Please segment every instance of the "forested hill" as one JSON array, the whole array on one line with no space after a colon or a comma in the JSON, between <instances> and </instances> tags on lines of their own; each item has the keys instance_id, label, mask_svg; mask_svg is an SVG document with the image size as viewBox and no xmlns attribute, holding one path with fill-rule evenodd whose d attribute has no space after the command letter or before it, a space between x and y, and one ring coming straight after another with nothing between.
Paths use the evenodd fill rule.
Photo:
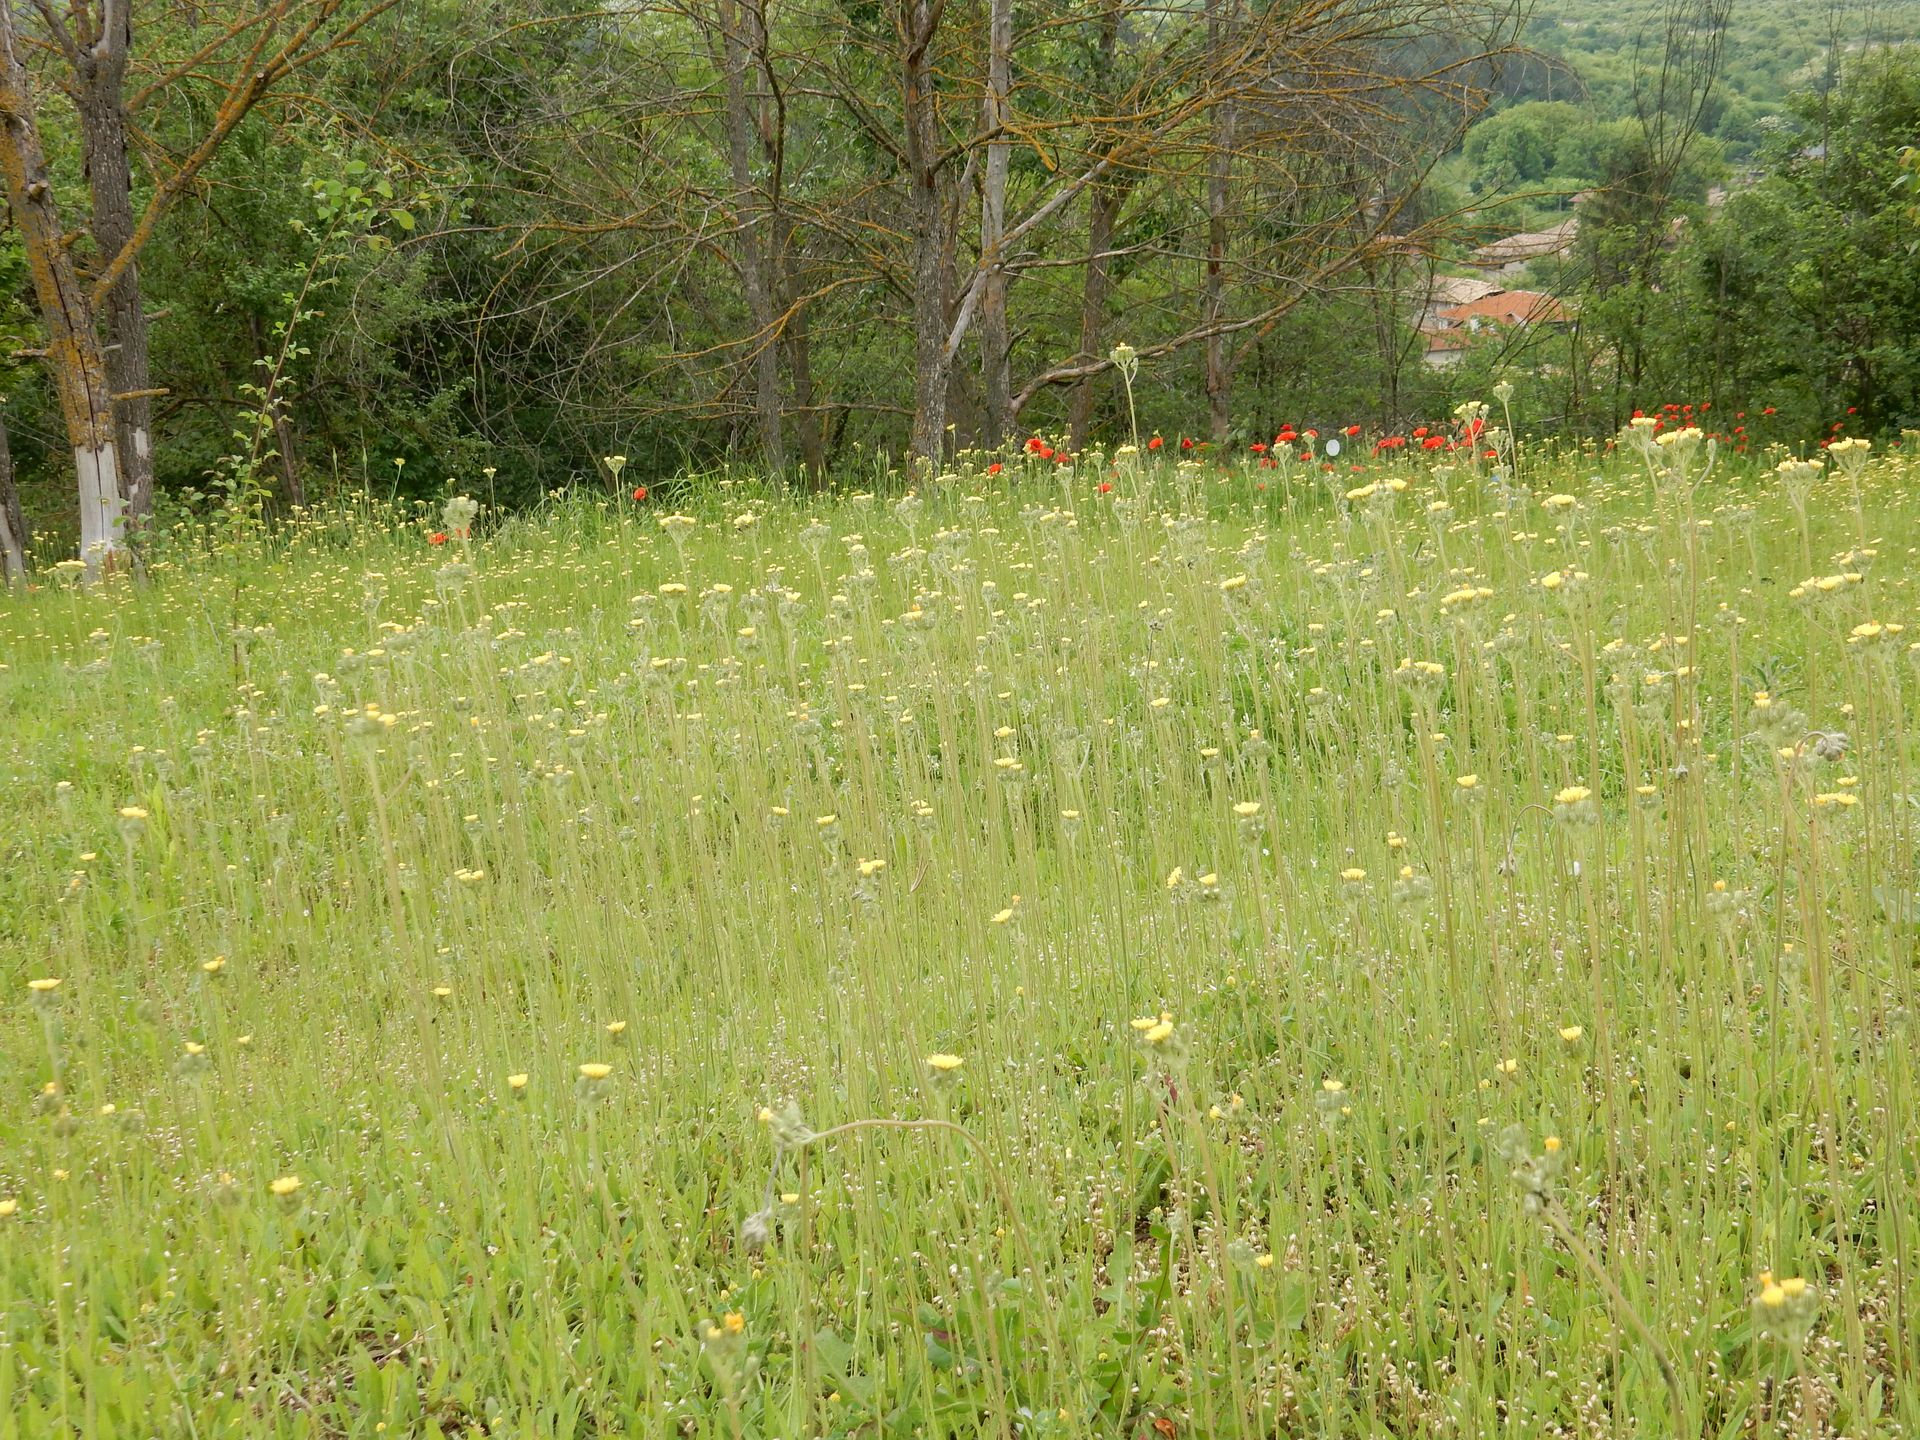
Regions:
<instances>
[{"instance_id":1,"label":"forested hill","mask_svg":"<svg viewBox=\"0 0 1920 1440\"><path fill-rule=\"evenodd\" d=\"M1730 159L1742 160L1756 152L1796 91L1820 90L1835 83L1847 56L1869 48L1910 44L1920 39L1920 0L1734 0L1721 39L1720 75L1704 116L1704 132L1722 142ZM1538 53L1538 61L1512 67L1502 104L1530 101L1580 101L1599 119L1618 119L1634 114L1635 71L1658 63L1673 7L1664 0L1568 0L1536 7L1521 32L1522 43Z\"/></svg>"}]
</instances>

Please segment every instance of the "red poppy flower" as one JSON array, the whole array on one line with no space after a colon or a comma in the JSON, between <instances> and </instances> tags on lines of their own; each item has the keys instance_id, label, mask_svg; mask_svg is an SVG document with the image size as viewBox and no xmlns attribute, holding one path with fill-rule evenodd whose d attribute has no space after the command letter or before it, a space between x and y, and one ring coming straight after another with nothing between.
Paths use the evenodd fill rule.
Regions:
<instances>
[{"instance_id":1,"label":"red poppy flower","mask_svg":"<svg viewBox=\"0 0 1920 1440\"><path fill-rule=\"evenodd\" d=\"M1112 492L1114 488L1113 483L1106 481L1102 481L1098 486L1098 493L1103 494L1107 494Z\"/></svg>"},{"instance_id":2,"label":"red poppy flower","mask_svg":"<svg viewBox=\"0 0 1920 1440\"><path fill-rule=\"evenodd\" d=\"M635 487L632 493L632 499L637 502L646 500L649 492L647 487L643 485Z\"/></svg>"},{"instance_id":3,"label":"red poppy flower","mask_svg":"<svg viewBox=\"0 0 1920 1440\"><path fill-rule=\"evenodd\" d=\"M1052 459L1059 465L1065 466L1073 464L1073 457L1065 452L1056 452L1048 451L1046 457Z\"/></svg>"},{"instance_id":4,"label":"red poppy flower","mask_svg":"<svg viewBox=\"0 0 1920 1440\"><path fill-rule=\"evenodd\" d=\"M444 532L434 532L428 536L429 545L440 546L447 543L449 536Z\"/></svg>"},{"instance_id":5,"label":"red poppy flower","mask_svg":"<svg viewBox=\"0 0 1920 1440\"><path fill-rule=\"evenodd\" d=\"M1263 455L1267 453L1269 447L1265 443L1255 442L1250 447L1251 451L1256 454Z\"/></svg>"},{"instance_id":6,"label":"red poppy flower","mask_svg":"<svg viewBox=\"0 0 1920 1440\"><path fill-rule=\"evenodd\" d=\"M1039 454L1046 448L1044 443L1039 437L1035 436L1029 438L1025 445L1026 450L1030 453Z\"/></svg>"},{"instance_id":7,"label":"red poppy flower","mask_svg":"<svg viewBox=\"0 0 1920 1440\"><path fill-rule=\"evenodd\" d=\"M1183 437L1180 443L1183 450L1192 450L1194 447L1194 440L1190 437Z\"/></svg>"},{"instance_id":8,"label":"red poppy flower","mask_svg":"<svg viewBox=\"0 0 1920 1440\"><path fill-rule=\"evenodd\" d=\"M1414 438L1425 438L1429 433L1428 427L1423 426L1414 429L1411 433Z\"/></svg>"},{"instance_id":9,"label":"red poppy flower","mask_svg":"<svg viewBox=\"0 0 1920 1440\"><path fill-rule=\"evenodd\" d=\"M1156 451L1162 448L1164 443L1163 439L1160 435L1156 434L1149 441L1147 447L1150 451Z\"/></svg>"},{"instance_id":10,"label":"red poppy flower","mask_svg":"<svg viewBox=\"0 0 1920 1440\"><path fill-rule=\"evenodd\" d=\"M1762 413L1766 416L1771 416L1776 414L1776 408L1769 406L1764 409Z\"/></svg>"},{"instance_id":11,"label":"red poppy flower","mask_svg":"<svg viewBox=\"0 0 1920 1440\"><path fill-rule=\"evenodd\" d=\"M1439 448L1446 443L1444 437L1431 435L1422 440L1423 449L1431 451Z\"/></svg>"},{"instance_id":12,"label":"red poppy flower","mask_svg":"<svg viewBox=\"0 0 1920 1440\"><path fill-rule=\"evenodd\" d=\"M994 462L987 467L987 474L991 476L1000 474L1004 466L999 462Z\"/></svg>"},{"instance_id":13,"label":"red poppy flower","mask_svg":"<svg viewBox=\"0 0 1920 1440\"><path fill-rule=\"evenodd\" d=\"M1350 438L1356 436L1360 433L1361 427L1356 424L1345 428L1342 433Z\"/></svg>"}]
</instances>

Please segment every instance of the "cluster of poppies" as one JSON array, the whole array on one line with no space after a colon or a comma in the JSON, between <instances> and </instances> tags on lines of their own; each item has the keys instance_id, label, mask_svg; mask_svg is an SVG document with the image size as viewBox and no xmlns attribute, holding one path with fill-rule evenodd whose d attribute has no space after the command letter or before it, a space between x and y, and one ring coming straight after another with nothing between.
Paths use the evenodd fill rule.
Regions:
<instances>
[{"instance_id":1,"label":"cluster of poppies","mask_svg":"<svg viewBox=\"0 0 1920 1440\"><path fill-rule=\"evenodd\" d=\"M1710 416L1714 402L1708 401L1697 403L1665 403L1652 412L1637 408L1633 412L1633 419L1639 420L1651 417L1654 421L1653 429L1656 434L1664 430L1697 427L1706 433L1708 438L1731 445L1735 453L1746 453L1750 439L1746 423L1736 423L1724 431L1712 428L1714 422ZM1765 406L1758 414L1765 419L1777 414L1777 407ZM1746 422L1749 412L1741 410L1734 413L1735 422ZM1837 435L1844 427L1844 422L1835 422L1831 433Z\"/></svg>"},{"instance_id":2,"label":"cluster of poppies","mask_svg":"<svg viewBox=\"0 0 1920 1440\"><path fill-rule=\"evenodd\" d=\"M1425 425L1413 428L1405 434L1391 434L1378 437L1372 445L1376 455L1389 454L1412 447L1429 452L1444 450L1473 450L1480 444L1485 430L1485 420L1476 418L1462 424L1457 435L1450 435L1441 430ZM1497 458L1497 451L1487 450L1484 458Z\"/></svg>"}]
</instances>

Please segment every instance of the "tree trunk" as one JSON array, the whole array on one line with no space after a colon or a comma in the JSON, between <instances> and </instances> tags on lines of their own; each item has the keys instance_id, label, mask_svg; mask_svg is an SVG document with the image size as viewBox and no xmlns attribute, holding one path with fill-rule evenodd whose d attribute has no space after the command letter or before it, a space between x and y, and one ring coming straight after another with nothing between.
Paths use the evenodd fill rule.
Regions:
<instances>
[{"instance_id":1,"label":"tree trunk","mask_svg":"<svg viewBox=\"0 0 1920 1440\"><path fill-rule=\"evenodd\" d=\"M1111 183L1104 181L1092 187L1089 201L1087 259L1083 279L1078 357L1085 361L1098 360L1103 339L1111 273L1110 251L1115 223L1135 173L1130 170ZM1110 109L1108 95L1125 0L1112 0L1102 16L1095 61L1097 93ZM1089 437L1096 395L1094 375L1081 378L1069 396L1069 444L1074 453L1083 449Z\"/></svg>"},{"instance_id":2,"label":"tree trunk","mask_svg":"<svg viewBox=\"0 0 1920 1440\"><path fill-rule=\"evenodd\" d=\"M26 575L25 556L26 526L18 495L8 433L3 418L0 418L0 567L8 585L24 584Z\"/></svg>"},{"instance_id":3,"label":"tree trunk","mask_svg":"<svg viewBox=\"0 0 1920 1440\"><path fill-rule=\"evenodd\" d=\"M103 31L96 37L79 36L74 94L90 191L92 239L102 265L116 257L135 233L135 219L124 101L124 77L131 45L131 4L103 4ZM152 404L149 359L149 333L136 258L125 266L101 300L107 340L102 357L113 400L116 439L128 519L135 530L151 515L154 473L151 440Z\"/></svg>"},{"instance_id":4,"label":"tree trunk","mask_svg":"<svg viewBox=\"0 0 1920 1440\"><path fill-rule=\"evenodd\" d=\"M949 210L942 194L932 44L940 22L941 0L902 0L908 23L903 28L903 113L912 242L911 275L915 359L914 416L910 442L913 461L930 476L943 460L952 357L948 344Z\"/></svg>"},{"instance_id":5,"label":"tree trunk","mask_svg":"<svg viewBox=\"0 0 1920 1440\"><path fill-rule=\"evenodd\" d=\"M1203 299L1203 324L1210 329L1205 342L1205 384L1209 407L1210 435L1216 445L1226 440L1230 422L1231 376L1226 353L1226 337L1217 331L1225 312L1225 264L1228 241L1228 204L1236 115L1233 100L1219 96L1213 108L1207 184L1207 254ZM1225 52L1232 32L1230 9L1236 0L1207 0L1208 45L1214 84L1218 84L1227 71Z\"/></svg>"},{"instance_id":6,"label":"tree trunk","mask_svg":"<svg viewBox=\"0 0 1920 1440\"><path fill-rule=\"evenodd\" d=\"M825 481L826 459L823 426L816 405L811 367L811 340L805 308L789 293L787 300L790 316L785 332L786 346L795 413L795 431L801 454L801 462L808 479L816 485Z\"/></svg>"},{"instance_id":7,"label":"tree trunk","mask_svg":"<svg viewBox=\"0 0 1920 1440\"><path fill-rule=\"evenodd\" d=\"M936 471L944 456L947 406L951 366L945 343L946 311L942 248L934 235L923 233L915 237L912 272L915 347L914 418L911 437L911 455L927 469ZM917 228L937 228L941 221L927 217L917 205L914 221Z\"/></svg>"},{"instance_id":8,"label":"tree trunk","mask_svg":"<svg viewBox=\"0 0 1920 1440\"><path fill-rule=\"evenodd\" d=\"M987 448L999 448L1013 432L1010 365L1010 335L1007 305L1008 280L999 252L1005 229L1007 187L1011 155L1008 133L1012 76L1012 0L991 0L987 86L983 109L983 125L990 137L983 180L980 245L984 274L978 314L984 439Z\"/></svg>"},{"instance_id":9,"label":"tree trunk","mask_svg":"<svg viewBox=\"0 0 1920 1440\"><path fill-rule=\"evenodd\" d=\"M811 341L806 301L794 270L800 227L787 212L785 190L786 98L770 44L765 0L745 0L754 7L753 35L761 94L756 117L766 178L767 228L766 283L781 314L781 340L786 359L793 429L807 481L817 485L825 482L826 456L822 422L816 406L811 364Z\"/></svg>"},{"instance_id":10,"label":"tree trunk","mask_svg":"<svg viewBox=\"0 0 1920 1440\"><path fill-rule=\"evenodd\" d=\"M1087 360L1097 360L1101 352L1110 287L1111 263L1110 251L1116 218L1125 198L1126 186L1095 185L1090 196L1086 266L1084 271L1078 355ZM1070 447L1077 453L1087 444L1095 403L1095 376L1086 376L1075 385L1069 400Z\"/></svg>"},{"instance_id":11,"label":"tree trunk","mask_svg":"<svg viewBox=\"0 0 1920 1440\"><path fill-rule=\"evenodd\" d=\"M47 336L45 353L74 455L78 489L81 553L89 580L124 556L124 506L114 434L113 406L92 309L65 242L49 181L33 103L10 4L0 3L0 169L4 169L8 202L22 240Z\"/></svg>"},{"instance_id":12,"label":"tree trunk","mask_svg":"<svg viewBox=\"0 0 1920 1440\"><path fill-rule=\"evenodd\" d=\"M754 52L764 44L742 28L764 22L752 5L723 0L719 8L724 58L727 150L739 227L738 251L742 285L753 333L749 342L757 424L767 464L776 474L786 468L779 367L780 342L767 261L770 232L761 195L753 177L752 152L757 130L753 102L747 88L747 70Z\"/></svg>"},{"instance_id":13,"label":"tree trunk","mask_svg":"<svg viewBox=\"0 0 1920 1440\"><path fill-rule=\"evenodd\" d=\"M276 404L273 415L273 426L287 500L291 507L304 508L308 502L294 449L294 435L284 407Z\"/></svg>"}]
</instances>

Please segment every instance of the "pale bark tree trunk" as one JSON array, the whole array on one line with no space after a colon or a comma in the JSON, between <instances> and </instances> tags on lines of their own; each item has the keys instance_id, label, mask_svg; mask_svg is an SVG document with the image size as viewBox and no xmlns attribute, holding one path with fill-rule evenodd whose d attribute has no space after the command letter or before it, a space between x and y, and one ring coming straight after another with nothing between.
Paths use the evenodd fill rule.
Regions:
<instances>
[{"instance_id":1,"label":"pale bark tree trunk","mask_svg":"<svg viewBox=\"0 0 1920 1440\"><path fill-rule=\"evenodd\" d=\"M752 152L757 129L754 101L747 88L747 69L756 50L764 50L764 39L747 33L745 27L765 23L753 0L722 0L719 7L725 81L725 121L729 165L739 219L739 261L743 289L753 333L749 343L757 424L767 464L777 473L786 468L779 366L780 343L768 263L773 231L753 175Z\"/></svg>"},{"instance_id":2,"label":"pale bark tree trunk","mask_svg":"<svg viewBox=\"0 0 1920 1440\"><path fill-rule=\"evenodd\" d=\"M26 576L25 555L26 526L18 495L8 433L4 419L0 417L0 562L6 583L10 585L24 584Z\"/></svg>"},{"instance_id":3,"label":"pale bark tree trunk","mask_svg":"<svg viewBox=\"0 0 1920 1440\"><path fill-rule=\"evenodd\" d=\"M124 556L124 506L114 434L113 405L91 304L79 280L63 234L49 181L28 78L20 53L11 4L0 0L0 169L4 169L7 198L25 250L47 338L45 354L75 458L82 554L90 580Z\"/></svg>"},{"instance_id":4,"label":"pale bark tree trunk","mask_svg":"<svg viewBox=\"0 0 1920 1440\"><path fill-rule=\"evenodd\" d=\"M136 227L123 88L132 32L130 0L102 0L99 34L60 31L63 43L69 44L76 81L73 92L82 137L85 168L90 189L92 239L103 264L117 256L133 235ZM101 308L108 343L102 355L113 398L117 447L129 523L137 529L151 515L154 473L151 438L152 402L149 361L149 331L136 259L124 266L102 298Z\"/></svg>"},{"instance_id":5,"label":"pale bark tree trunk","mask_svg":"<svg viewBox=\"0 0 1920 1440\"><path fill-rule=\"evenodd\" d=\"M1011 341L1007 306L1008 278L999 252L1005 232L1006 198L1011 156L1009 130L1012 75L1012 0L991 0L987 86L983 109L984 128L990 137L983 179L980 244L984 275L978 313L984 438L989 449L1003 444L1013 431L1010 364Z\"/></svg>"},{"instance_id":6,"label":"pale bark tree trunk","mask_svg":"<svg viewBox=\"0 0 1920 1440\"><path fill-rule=\"evenodd\" d=\"M942 10L941 0L904 0L902 86L904 133L909 190L908 211L912 237L911 274L915 367L914 404L911 450L914 461L932 473L943 459L952 358L948 343L948 307L951 217L941 186L942 165L935 100L936 76L931 53Z\"/></svg>"},{"instance_id":7,"label":"pale bark tree trunk","mask_svg":"<svg viewBox=\"0 0 1920 1440\"><path fill-rule=\"evenodd\" d=\"M1232 154L1236 124L1236 108L1230 96L1218 95L1213 108L1207 183L1207 255L1203 297L1203 323L1210 329L1205 344L1205 384L1209 407L1210 436L1216 444L1224 442L1230 425L1231 379L1225 336L1218 331L1225 312L1225 266L1228 243L1228 207ZM1227 73L1226 52L1232 38L1232 9L1238 0L1207 0L1208 41L1213 83L1217 86Z\"/></svg>"}]
</instances>

